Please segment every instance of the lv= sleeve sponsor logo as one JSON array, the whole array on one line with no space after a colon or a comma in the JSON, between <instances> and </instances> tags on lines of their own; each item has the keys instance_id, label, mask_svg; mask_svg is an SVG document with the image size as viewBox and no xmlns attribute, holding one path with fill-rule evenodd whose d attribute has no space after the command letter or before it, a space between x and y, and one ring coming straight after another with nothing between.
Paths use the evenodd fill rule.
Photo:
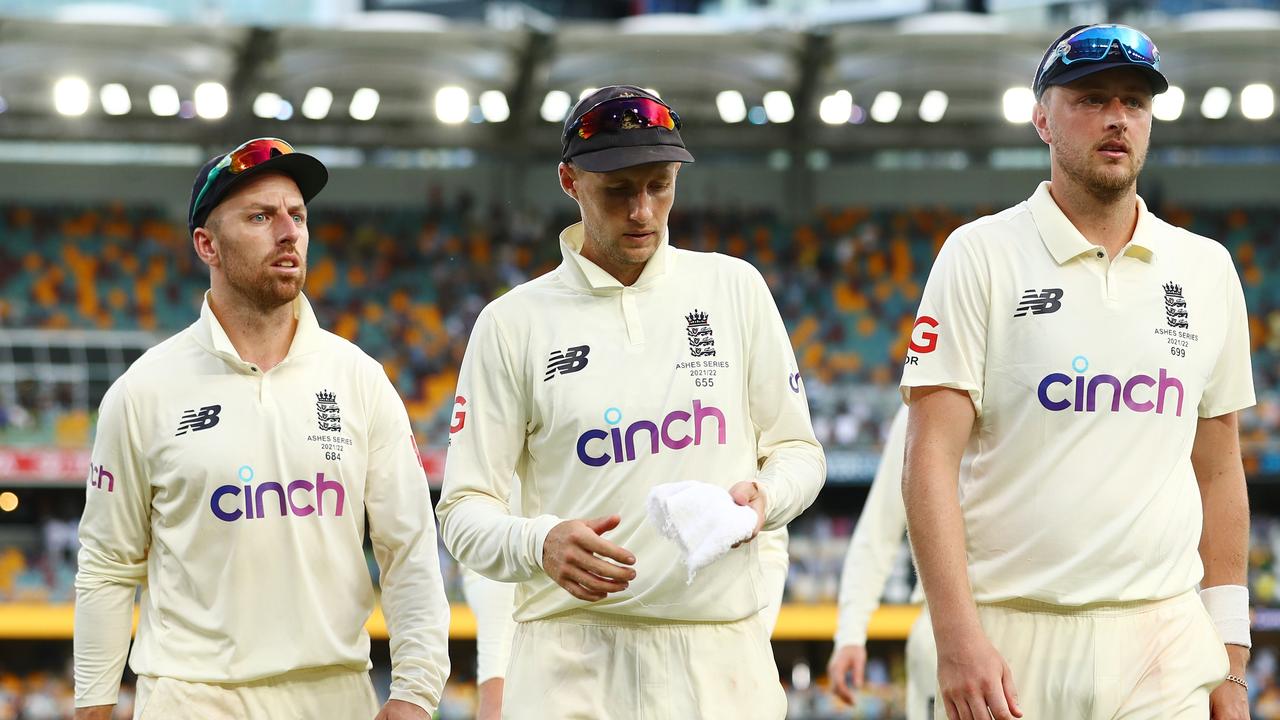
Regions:
<instances>
[{"instance_id":1,"label":"lv= sleeve sponsor logo","mask_svg":"<svg viewBox=\"0 0 1280 720\"><path fill-rule=\"evenodd\" d=\"M936 349L940 333L933 331L941 324L935 319L926 315L921 315L917 320L912 330L908 345L909 351L906 358L905 365L917 365L919 361L919 354L927 354L932 352ZM913 351L916 355L911 354Z\"/></svg>"},{"instance_id":2,"label":"lv= sleeve sponsor logo","mask_svg":"<svg viewBox=\"0 0 1280 720\"><path fill-rule=\"evenodd\" d=\"M464 429L466 420L466 409L467 401L465 397L461 395L456 395L454 404L452 420L450 427L450 434L454 434Z\"/></svg>"}]
</instances>

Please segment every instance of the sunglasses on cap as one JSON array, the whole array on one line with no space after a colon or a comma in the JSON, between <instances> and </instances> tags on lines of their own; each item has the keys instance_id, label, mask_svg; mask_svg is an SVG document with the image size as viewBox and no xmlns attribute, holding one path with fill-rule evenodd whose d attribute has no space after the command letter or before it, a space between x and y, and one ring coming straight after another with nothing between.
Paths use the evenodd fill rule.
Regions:
<instances>
[{"instance_id":1,"label":"sunglasses on cap","mask_svg":"<svg viewBox=\"0 0 1280 720\"><path fill-rule=\"evenodd\" d=\"M1089 26L1061 41L1046 58L1040 72L1044 74L1056 61L1066 65L1081 61L1100 61L1107 57L1113 45L1117 45L1130 62L1146 65L1158 71L1160 67L1160 54L1153 41L1143 32L1127 26L1115 24Z\"/></svg>"},{"instance_id":2,"label":"sunglasses on cap","mask_svg":"<svg viewBox=\"0 0 1280 720\"><path fill-rule=\"evenodd\" d=\"M257 138L246 142L225 155L209 172L201 189L191 207L199 209L201 200L221 173L226 172L236 175L275 157L295 153L294 148L286 141L276 138Z\"/></svg>"},{"instance_id":3,"label":"sunglasses on cap","mask_svg":"<svg viewBox=\"0 0 1280 720\"><path fill-rule=\"evenodd\" d=\"M681 125L680 118L676 112L660 102L648 98L635 97L631 98L616 98L604 101L594 106L577 119L570 127L570 133L576 133L581 140L586 140L599 133L652 128L663 128L669 130L677 130Z\"/></svg>"}]
</instances>

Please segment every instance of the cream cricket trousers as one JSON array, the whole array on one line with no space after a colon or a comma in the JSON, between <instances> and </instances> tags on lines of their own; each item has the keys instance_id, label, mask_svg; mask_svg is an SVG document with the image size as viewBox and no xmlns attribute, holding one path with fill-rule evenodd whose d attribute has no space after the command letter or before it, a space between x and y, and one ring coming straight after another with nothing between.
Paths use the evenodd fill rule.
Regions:
<instances>
[{"instance_id":1,"label":"cream cricket trousers","mask_svg":"<svg viewBox=\"0 0 1280 720\"><path fill-rule=\"evenodd\" d=\"M690 623L629 618L586 612L577 612L548 619L518 623L505 683L502 718L511 720L783 720L787 704L763 620L759 614L731 623Z\"/></svg>"},{"instance_id":2,"label":"cream cricket trousers","mask_svg":"<svg viewBox=\"0 0 1280 720\"><path fill-rule=\"evenodd\" d=\"M1167 600L1117 603L1100 603L1078 607L1065 607L1025 600L978 605L979 618L986 634L1010 666L1025 720L1206 720L1209 716L1209 693L1226 678L1228 663L1225 648L1195 591L1190 591ZM946 719L946 710L940 697L934 718Z\"/></svg>"},{"instance_id":3,"label":"cream cricket trousers","mask_svg":"<svg viewBox=\"0 0 1280 720\"><path fill-rule=\"evenodd\" d=\"M223 684L188 682L166 677L138 676L133 720L373 720L380 708L368 673L343 667L326 667L300 670L247 683Z\"/></svg>"},{"instance_id":4,"label":"cream cricket trousers","mask_svg":"<svg viewBox=\"0 0 1280 720\"><path fill-rule=\"evenodd\" d=\"M906 695L906 720L929 720L934 717L934 706L937 689L937 652L927 606L925 606L910 631L906 641L907 688Z\"/></svg>"}]
</instances>

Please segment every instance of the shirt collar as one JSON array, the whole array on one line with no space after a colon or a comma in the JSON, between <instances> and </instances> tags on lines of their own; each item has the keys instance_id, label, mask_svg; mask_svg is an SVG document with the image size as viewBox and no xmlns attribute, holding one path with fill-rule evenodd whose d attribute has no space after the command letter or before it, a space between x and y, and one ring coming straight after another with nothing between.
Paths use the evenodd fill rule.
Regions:
<instances>
[{"instance_id":1,"label":"shirt collar","mask_svg":"<svg viewBox=\"0 0 1280 720\"><path fill-rule=\"evenodd\" d=\"M1095 245L1086 239L1064 214L1050 193L1050 181L1043 181L1028 201L1031 214L1046 247L1059 265L1094 249ZM1148 262L1152 260L1158 248L1158 236L1153 226L1155 221L1141 197L1137 197L1138 217L1130 242L1126 245L1123 254Z\"/></svg>"},{"instance_id":2,"label":"shirt collar","mask_svg":"<svg viewBox=\"0 0 1280 720\"><path fill-rule=\"evenodd\" d=\"M585 239L583 223L579 222L563 230L559 237L566 279L570 284L585 290L595 291L621 288L626 287L602 268L583 256L581 250ZM638 279L631 287L635 289L643 289L656 283L664 276L673 261L668 240L668 231L664 227L658 247L646 264Z\"/></svg>"},{"instance_id":3,"label":"shirt collar","mask_svg":"<svg viewBox=\"0 0 1280 720\"><path fill-rule=\"evenodd\" d=\"M246 367L250 364L243 360L210 307L210 291L205 292L199 319L193 325L197 342L208 351L238 365ZM297 324L286 360L313 350L320 335L320 328L311 306L304 294L300 293L293 302L292 307Z\"/></svg>"}]
</instances>

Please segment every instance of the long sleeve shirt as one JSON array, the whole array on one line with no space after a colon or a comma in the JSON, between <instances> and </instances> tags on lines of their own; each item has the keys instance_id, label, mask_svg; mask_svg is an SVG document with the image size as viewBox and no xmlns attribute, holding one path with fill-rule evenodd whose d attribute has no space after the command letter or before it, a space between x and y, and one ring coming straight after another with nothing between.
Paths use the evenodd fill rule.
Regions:
<instances>
[{"instance_id":1,"label":"long sleeve shirt","mask_svg":"<svg viewBox=\"0 0 1280 720\"><path fill-rule=\"evenodd\" d=\"M311 667L344 666L363 671L370 667L367 622L376 599L362 548L366 525L381 572L382 602L391 638L392 696L435 711L448 673L447 638L449 613L440 572L428 484L403 406L380 366L352 344L321 329L302 296L293 305L298 326L286 359L266 372L241 359L206 302L196 323L145 353L109 390L101 406L81 526L74 647L77 707L115 703L128 646L134 588L142 586L140 621L130 660L135 673L194 682L241 683Z\"/></svg>"},{"instance_id":2,"label":"long sleeve shirt","mask_svg":"<svg viewBox=\"0 0 1280 720\"><path fill-rule=\"evenodd\" d=\"M461 367L458 391L460 420L455 420L438 511L444 543L463 564L493 579L518 582L516 620L527 621L586 607L598 612L662 619L724 621L743 619L769 602L761 577L758 542L745 543L687 583L677 548L645 520L645 497L656 484L695 479L728 488L738 481L757 481L767 496L766 529L780 529L812 503L825 479L825 457L812 431L805 393L786 331L763 277L749 264L731 257L673 249L665 238L635 283L627 287L581 255L583 228L576 224L561 234L562 264L554 271L512 290L487 306L478 319ZM546 575L540 563L546 534L563 519L595 517L618 513L622 523L605 537L635 553L637 578L624 590L592 604L573 598ZM522 515L511 514L508 497L512 474L519 474Z\"/></svg>"},{"instance_id":3,"label":"long sleeve shirt","mask_svg":"<svg viewBox=\"0 0 1280 720\"><path fill-rule=\"evenodd\" d=\"M838 606L838 627L834 642L837 648L847 645L865 645L870 618L879 605L888 578L898 554L907 528L905 507L901 492L904 461L907 409L904 405L896 414L891 424L879 465L847 550L841 576ZM913 595L913 603L922 600L922 590L918 583Z\"/></svg>"}]
</instances>

